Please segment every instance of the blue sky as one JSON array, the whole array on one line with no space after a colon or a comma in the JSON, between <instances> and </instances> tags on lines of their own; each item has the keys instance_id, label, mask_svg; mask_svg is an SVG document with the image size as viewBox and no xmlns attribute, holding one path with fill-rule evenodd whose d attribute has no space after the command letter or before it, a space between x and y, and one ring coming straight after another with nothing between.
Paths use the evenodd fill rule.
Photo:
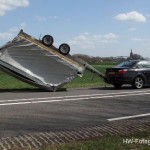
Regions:
<instances>
[{"instance_id":1,"label":"blue sky","mask_svg":"<svg viewBox=\"0 0 150 150\"><path fill-rule=\"evenodd\" d=\"M149 8L150 4L150 0L0 0L0 46L11 40L16 36L21 28L23 28L25 32L37 38L41 35L49 34L54 37L54 44L57 48L62 43L68 43L71 48L71 54L86 54L92 56L98 56L102 57L113 56L128 56L132 48L134 53L137 53L145 57L150 57L150 10Z\"/></svg>"}]
</instances>

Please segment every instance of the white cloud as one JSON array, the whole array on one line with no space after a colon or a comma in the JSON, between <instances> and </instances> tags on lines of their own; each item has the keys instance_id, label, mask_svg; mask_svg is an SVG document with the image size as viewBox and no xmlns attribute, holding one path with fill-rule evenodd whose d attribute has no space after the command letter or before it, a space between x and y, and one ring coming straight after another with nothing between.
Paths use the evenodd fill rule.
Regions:
<instances>
[{"instance_id":1,"label":"white cloud","mask_svg":"<svg viewBox=\"0 0 150 150\"><path fill-rule=\"evenodd\" d=\"M35 15L36 20L40 22L47 21L48 20L52 20L53 19L54 20L58 18L57 16L47 16L49 17L41 16L37 15L36 17Z\"/></svg>"},{"instance_id":2,"label":"white cloud","mask_svg":"<svg viewBox=\"0 0 150 150\"><path fill-rule=\"evenodd\" d=\"M36 20L38 20L40 22L46 21L48 19L46 17L40 16L35 16Z\"/></svg>"},{"instance_id":3,"label":"white cloud","mask_svg":"<svg viewBox=\"0 0 150 150\"><path fill-rule=\"evenodd\" d=\"M136 31L138 29L136 28L132 27L134 28L129 28L128 31L133 32L131 31Z\"/></svg>"},{"instance_id":4,"label":"white cloud","mask_svg":"<svg viewBox=\"0 0 150 150\"><path fill-rule=\"evenodd\" d=\"M4 14L8 11L10 11L17 8L18 7L27 7L29 4L29 0L0 0L0 16L6 15Z\"/></svg>"},{"instance_id":5,"label":"white cloud","mask_svg":"<svg viewBox=\"0 0 150 150\"><path fill-rule=\"evenodd\" d=\"M97 47L97 45L99 45L101 43L105 44L108 43L106 44L110 43L114 43L118 42L119 36L113 33L109 33L104 35L93 35L88 33L84 33L78 36L73 38L73 40L69 41L69 44L75 47L79 47L83 49L93 49Z\"/></svg>"},{"instance_id":6,"label":"white cloud","mask_svg":"<svg viewBox=\"0 0 150 150\"><path fill-rule=\"evenodd\" d=\"M135 38L131 38L132 41L137 42L145 42L147 39L138 38L134 37Z\"/></svg>"},{"instance_id":7,"label":"white cloud","mask_svg":"<svg viewBox=\"0 0 150 150\"><path fill-rule=\"evenodd\" d=\"M11 28L10 30L9 28L9 32L14 33L16 33L20 31L20 30L25 28L26 24L27 23L21 23L19 27L16 26Z\"/></svg>"},{"instance_id":8,"label":"white cloud","mask_svg":"<svg viewBox=\"0 0 150 150\"><path fill-rule=\"evenodd\" d=\"M110 43L114 42L118 42L117 41L119 37L119 36L113 33L109 33L105 35L101 35L100 38L102 41L109 43L112 42Z\"/></svg>"},{"instance_id":9,"label":"white cloud","mask_svg":"<svg viewBox=\"0 0 150 150\"><path fill-rule=\"evenodd\" d=\"M116 20L123 21L139 22L146 22L146 17L142 14L136 11L134 11L130 12L121 14L119 14L116 16L115 17Z\"/></svg>"},{"instance_id":10,"label":"white cloud","mask_svg":"<svg viewBox=\"0 0 150 150\"><path fill-rule=\"evenodd\" d=\"M25 23L21 23L20 26L16 27L18 26L13 27L6 32L0 33L0 40L8 40L12 39L16 34L17 36L17 34L20 30L25 28L26 24Z\"/></svg>"},{"instance_id":11,"label":"white cloud","mask_svg":"<svg viewBox=\"0 0 150 150\"><path fill-rule=\"evenodd\" d=\"M3 32L5 33L0 33L0 40L7 40L13 37L13 34L9 32Z\"/></svg>"},{"instance_id":12,"label":"white cloud","mask_svg":"<svg viewBox=\"0 0 150 150\"><path fill-rule=\"evenodd\" d=\"M58 16L49 16L48 19L58 19Z\"/></svg>"}]
</instances>

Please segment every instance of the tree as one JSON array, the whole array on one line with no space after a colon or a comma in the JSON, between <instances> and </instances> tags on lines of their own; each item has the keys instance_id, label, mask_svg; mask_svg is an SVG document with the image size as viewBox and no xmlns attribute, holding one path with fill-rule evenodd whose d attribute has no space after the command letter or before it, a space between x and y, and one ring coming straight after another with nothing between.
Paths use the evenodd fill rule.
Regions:
<instances>
[{"instance_id":1,"label":"tree","mask_svg":"<svg viewBox=\"0 0 150 150\"><path fill-rule=\"evenodd\" d=\"M136 60L144 60L144 59L141 55L137 54L133 54L133 59Z\"/></svg>"}]
</instances>

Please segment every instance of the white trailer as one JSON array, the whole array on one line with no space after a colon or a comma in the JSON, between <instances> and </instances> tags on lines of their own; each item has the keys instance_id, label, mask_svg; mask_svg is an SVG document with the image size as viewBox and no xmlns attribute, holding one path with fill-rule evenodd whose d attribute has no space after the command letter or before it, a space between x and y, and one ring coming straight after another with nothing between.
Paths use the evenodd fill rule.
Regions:
<instances>
[{"instance_id":1,"label":"white trailer","mask_svg":"<svg viewBox=\"0 0 150 150\"><path fill-rule=\"evenodd\" d=\"M25 33L21 30L18 35L18 36L14 38L11 42L9 42L0 48L0 67L4 70L12 75L33 85L35 85L46 90L51 91L56 91L57 89L73 79L78 75L82 75L84 72L85 68L86 68L97 74L101 77L103 75L95 69L86 63L82 61L78 62L72 59L70 55L68 53L70 50L66 45L67 44L62 44L58 49L52 45L53 41L52 37L46 36L42 40L38 40ZM64 51L67 50L67 53Z\"/></svg>"}]
</instances>

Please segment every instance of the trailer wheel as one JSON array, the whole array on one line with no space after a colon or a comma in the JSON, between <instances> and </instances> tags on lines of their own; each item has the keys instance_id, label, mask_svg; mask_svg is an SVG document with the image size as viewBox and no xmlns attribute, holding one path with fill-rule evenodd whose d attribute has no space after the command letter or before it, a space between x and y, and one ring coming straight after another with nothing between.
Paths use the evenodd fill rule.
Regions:
<instances>
[{"instance_id":1,"label":"trailer wheel","mask_svg":"<svg viewBox=\"0 0 150 150\"><path fill-rule=\"evenodd\" d=\"M70 46L67 44L64 43L60 45L59 48L59 52L64 55L68 55L70 51Z\"/></svg>"},{"instance_id":2,"label":"trailer wheel","mask_svg":"<svg viewBox=\"0 0 150 150\"><path fill-rule=\"evenodd\" d=\"M51 46L53 44L54 40L52 36L50 35L45 35L42 39L42 43L47 46Z\"/></svg>"}]
</instances>

